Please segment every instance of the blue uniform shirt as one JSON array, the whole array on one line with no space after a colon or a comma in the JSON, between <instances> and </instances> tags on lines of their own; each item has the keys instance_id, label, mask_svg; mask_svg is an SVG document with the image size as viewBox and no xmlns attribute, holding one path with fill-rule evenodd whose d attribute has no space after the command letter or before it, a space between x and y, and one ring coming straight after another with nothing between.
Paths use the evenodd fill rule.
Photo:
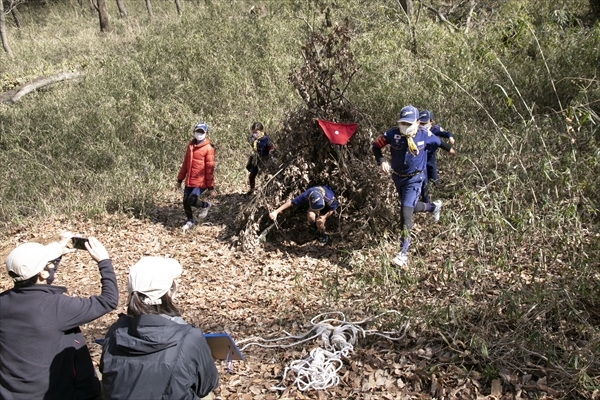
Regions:
<instances>
[{"instance_id":1,"label":"blue uniform shirt","mask_svg":"<svg viewBox=\"0 0 600 400\"><path fill-rule=\"evenodd\" d=\"M427 150L427 169L428 179L435 181L437 181L438 177L437 172L436 157L436 153L437 149L438 148ZM431 133L438 137L442 137L448 139L453 136L451 132L445 130L439 125L433 125L430 129ZM449 151L448 149L445 150Z\"/></svg>"},{"instance_id":2,"label":"blue uniform shirt","mask_svg":"<svg viewBox=\"0 0 600 400\"><path fill-rule=\"evenodd\" d=\"M332 189L327 186L316 186L309 188L304 192L298 196L293 198L291 202L293 206L297 206L304 203L308 203L310 194L315 190L319 191L321 187L325 193L323 197L325 202L325 207L319 211L325 213L331 210L336 210L339 204Z\"/></svg>"},{"instance_id":3,"label":"blue uniform shirt","mask_svg":"<svg viewBox=\"0 0 600 400\"><path fill-rule=\"evenodd\" d=\"M431 126L430 130L434 135L448 139L453 136L451 132L445 130L439 125L434 125L432 126Z\"/></svg>"},{"instance_id":4,"label":"blue uniform shirt","mask_svg":"<svg viewBox=\"0 0 600 400\"><path fill-rule=\"evenodd\" d=\"M407 139L401 135L398 127L394 127L389 129L376 140L372 145L373 152L378 163L384 161L381 149L388 144L391 146L391 167L394 172L401 176L408 176L426 170L427 156L428 151L435 151L441 145L441 140L427 129L420 126L413 139L418 149L418 154L414 155L409 151Z\"/></svg>"}]
</instances>

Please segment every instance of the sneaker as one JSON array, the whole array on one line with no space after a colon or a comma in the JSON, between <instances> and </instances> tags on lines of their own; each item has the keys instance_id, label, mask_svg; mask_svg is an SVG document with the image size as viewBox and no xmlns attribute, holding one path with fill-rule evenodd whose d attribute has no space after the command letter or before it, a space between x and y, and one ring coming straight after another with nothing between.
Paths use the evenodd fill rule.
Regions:
<instances>
[{"instance_id":1,"label":"sneaker","mask_svg":"<svg viewBox=\"0 0 600 400\"><path fill-rule=\"evenodd\" d=\"M440 218L440 214L442 203L440 200L437 200L433 202L433 203L435 207L432 213L432 218L435 223L437 223L438 222Z\"/></svg>"},{"instance_id":2,"label":"sneaker","mask_svg":"<svg viewBox=\"0 0 600 400\"><path fill-rule=\"evenodd\" d=\"M406 254L402 252L400 252L393 258L392 263L395 265L399 267L405 266L408 262L408 258Z\"/></svg>"},{"instance_id":3,"label":"sneaker","mask_svg":"<svg viewBox=\"0 0 600 400\"><path fill-rule=\"evenodd\" d=\"M197 217L200 218L204 218L207 216L208 212L212 205L210 202L206 202L207 206L205 207L200 208L197 213Z\"/></svg>"},{"instance_id":4,"label":"sneaker","mask_svg":"<svg viewBox=\"0 0 600 400\"><path fill-rule=\"evenodd\" d=\"M325 245L328 241L328 235L326 233L322 233L319 237L318 240L320 244Z\"/></svg>"},{"instance_id":5,"label":"sneaker","mask_svg":"<svg viewBox=\"0 0 600 400\"><path fill-rule=\"evenodd\" d=\"M185 231L186 231L193 227L194 226L194 222L192 221L187 221L185 225L181 228Z\"/></svg>"}]
</instances>

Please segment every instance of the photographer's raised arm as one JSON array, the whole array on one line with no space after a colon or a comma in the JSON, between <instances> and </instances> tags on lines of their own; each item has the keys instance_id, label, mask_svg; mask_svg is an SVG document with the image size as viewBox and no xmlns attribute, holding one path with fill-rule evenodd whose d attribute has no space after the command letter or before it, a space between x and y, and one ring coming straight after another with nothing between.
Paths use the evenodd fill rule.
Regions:
<instances>
[{"instance_id":1,"label":"photographer's raised arm","mask_svg":"<svg viewBox=\"0 0 600 400\"><path fill-rule=\"evenodd\" d=\"M93 296L86 298L63 296L58 303L59 310L57 310L57 323L62 330L67 330L89 322L117 308L118 302L118 290L116 276L110 259L107 251L101 243L94 237L90 237L86 246L93 259L98 262L98 266L101 277L101 294L97 296Z\"/></svg>"}]
</instances>

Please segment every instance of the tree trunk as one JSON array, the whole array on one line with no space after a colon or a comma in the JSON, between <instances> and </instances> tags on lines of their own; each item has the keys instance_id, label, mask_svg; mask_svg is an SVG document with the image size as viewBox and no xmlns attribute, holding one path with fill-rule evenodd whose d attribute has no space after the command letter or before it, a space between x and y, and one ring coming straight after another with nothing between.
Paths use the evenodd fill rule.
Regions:
<instances>
[{"instance_id":1,"label":"tree trunk","mask_svg":"<svg viewBox=\"0 0 600 400\"><path fill-rule=\"evenodd\" d=\"M11 10L11 13L14 21L17 28L21 28L21 13L18 11L16 6L13 6Z\"/></svg>"},{"instance_id":2,"label":"tree trunk","mask_svg":"<svg viewBox=\"0 0 600 400\"><path fill-rule=\"evenodd\" d=\"M97 0L97 9L99 17L100 27L101 32L108 32L109 30L109 20L108 13L105 0Z\"/></svg>"},{"instance_id":3,"label":"tree trunk","mask_svg":"<svg viewBox=\"0 0 600 400\"><path fill-rule=\"evenodd\" d=\"M145 0L146 7L149 15L151 18L153 17L153 13L151 4L150 0Z\"/></svg>"},{"instance_id":4,"label":"tree trunk","mask_svg":"<svg viewBox=\"0 0 600 400\"><path fill-rule=\"evenodd\" d=\"M181 16L182 14L182 5L180 0L175 0L175 3L178 15Z\"/></svg>"},{"instance_id":5,"label":"tree trunk","mask_svg":"<svg viewBox=\"0 0 600 400\"><path fill-rule=\"evenodd\" d=\"M2 45L7 55L10 59L13 59L14 57L7 38L6 32L5 17L3 0L0 0L0 36L2 43Z\"/></svg>"},{"instance_id":6,"label":"tree trunk","mask_svg":"<svg viewBox=\"0 0 600 400\"><path fill-rule=\"evenodd\" d=\"M400 4L400 5L409 18L413 13L413 1L411 0L398 0Z\"/></svg>"},{"instance_id":7,"label":"tree trunk","mask_svg":"<svg viewBox=\"0 0 600 400\"><path fill-rule=\"evenodd\" d=\"M475 0L471 0L470 5L470 10L467 17L465 27L465 34L467 34L469 30L470 26L470 24L474 11L476 4Z\"/></svg>"},{"instance_id":8,"label":"tree trunk","mask_svg":"<svg viewBox=\"0 0 600 400\"><path fill-rule=\"evenodd\" d=\"M121 17L123 17L123 18L127 16L126 10L125 9L124 4L122 0L116 0L117 6Z\"/></svg>"}]
</instances>

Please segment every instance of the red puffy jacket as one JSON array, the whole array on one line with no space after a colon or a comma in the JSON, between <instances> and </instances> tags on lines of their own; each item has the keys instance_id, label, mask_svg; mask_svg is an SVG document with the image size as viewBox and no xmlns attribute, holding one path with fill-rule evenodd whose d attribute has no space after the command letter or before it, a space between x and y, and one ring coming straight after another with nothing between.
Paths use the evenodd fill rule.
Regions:
<instances>
[{"instance_id":1,"label":"red puffy jacket","mask_svg":"<svg viewBox=\"0 0 600 400\"><path fill-rule=\"evenodd\" d=\"M185 186L190 187L199 187L203 189L212 189L214 186L214 149L208 138L198 145L194 139L190 142L187 147L183 163L178 174L177 179L179 181L185 180Z\"/></svg>"}]
</instances>

